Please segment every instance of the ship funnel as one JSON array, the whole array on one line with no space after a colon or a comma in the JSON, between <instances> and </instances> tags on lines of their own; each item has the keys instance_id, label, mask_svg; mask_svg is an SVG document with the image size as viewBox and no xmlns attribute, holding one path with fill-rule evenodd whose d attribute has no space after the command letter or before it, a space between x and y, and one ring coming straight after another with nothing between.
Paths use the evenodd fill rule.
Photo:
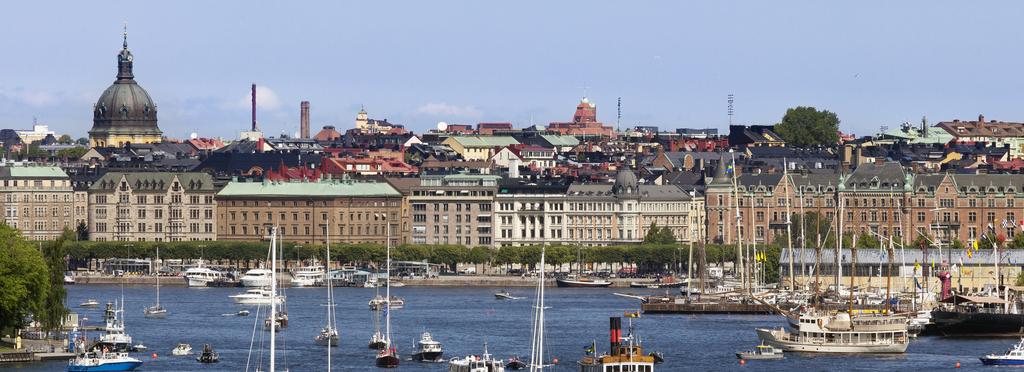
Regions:
<instances>
[{"instance_id":1,"label":"ship funnel","mask_svg":"<svg viewBox=\"0 0 1024 372\"><path fill-rule=\"evenodd\" d=\"M610 335L610 355L614 356L619 354L619 350L621 342L621 317L610 317L610 329L609 327Z\"/></svg>"}]
</instances>

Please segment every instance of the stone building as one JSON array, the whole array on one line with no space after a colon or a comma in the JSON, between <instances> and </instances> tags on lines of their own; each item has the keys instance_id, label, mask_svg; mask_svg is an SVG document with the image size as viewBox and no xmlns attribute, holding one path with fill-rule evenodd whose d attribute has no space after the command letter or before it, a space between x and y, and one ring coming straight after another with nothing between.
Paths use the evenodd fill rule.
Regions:
<instances>
[{"instance_id":1,"label":"stone building","mask_svg":"<svg viewBox=\"0 0 1024 372\"><path fill-rule=\"evenodd\" d=\"M358 182L346 179L309 182L229 182L217 195L218 240L253 241L269 238L269 228L276 225L285 241L309 244L324 244L329 237L331 242L385 244L389 234L392 245L400 244L402 237L400 233L402 224L401 211L402 195L388 184L383 182Z\"/></svg>"},{"instance_id":2,"label":"stone building","mask_svg":"<svg viewBox=\"0 0 1024 372\"><path fill-rule=\"evenodd\" d=\"M93 183L88 192L90 214L89 218L90 240L107 241L207 241L216 239L215 218L216 209L214 181L210 175L196 172L182 173L160 172L109 172Z\"/></svg>"},{"instance_id":3,"label":"stone building","mask_svg":"<svg viewBox=\"0 0 1024 372\"><path fill-rule=\"evenodd\" d=\"M468 246L492 246L493 230L493 202L498 183L500 177L491 175L451 174L453 175L421 175L420 185L412 187L408 199L412 216L412 233L410 241L414 244L458 244Z\"/></svg>"},{"instance_id":4,"label":"stone building","mask_svg":"<svg viewBox=\"0 0 1024 372\"><path fill-rule=\"evenodd\" d=\"M126 32L123 47L117 57L118 65L117 80L104 91L95 104L93 112L93 127L89 132L90 144L94 147L118 147L133 143L153 143L161 141L162 132L157 125L157 108L150 96L134 79L133 68L133 56L127 47Z\"/></svg>"},{"instance_id":5,"label":"stone building","mask_svg":"<svg viewBox=\"0 0 1024 372\"><path fill-rule=\"evenodd\" d=\"M0 168L0 207L3 211L4 221L7 225L19 229L25 238L31 240L52 240L57 238L65 228L74 229L83 211L76 210L76 195L72 188L71 181L67 174L58 167L37 167L14 166Z\"/></svg>"}]
</instances>

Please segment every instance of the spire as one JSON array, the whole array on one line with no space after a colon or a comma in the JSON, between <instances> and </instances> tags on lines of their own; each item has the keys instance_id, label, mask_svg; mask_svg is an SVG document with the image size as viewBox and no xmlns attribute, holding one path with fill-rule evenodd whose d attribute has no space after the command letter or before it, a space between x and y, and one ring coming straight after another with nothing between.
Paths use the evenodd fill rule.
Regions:
<instances>
[{"instance_id":1,"label":"spire","mask_svg":"<svg viewBox=\"0 0 1024 372\"><path fill-rule=\"evenodd\" d=\"M127 25L125 21L122 37L123 35L123 48L118 55L118 73L117 77L118 81L132 82L134 77L133 75L132 68L133 57L127 46Z\"/></svg>"},{"instance_id":2,"label":"spire","mask_svg":"<svg viewBox=\"0 0 1024 372\"><path fill-rule=\"evenodd\" d=\"M712 179L711 184L715 185L719 184L726 185L730 184L730 182L727 173L727 168L726 161L724 156L720 156L719 165L716 167L714 175Z\"/></svg>"}]
</instances>

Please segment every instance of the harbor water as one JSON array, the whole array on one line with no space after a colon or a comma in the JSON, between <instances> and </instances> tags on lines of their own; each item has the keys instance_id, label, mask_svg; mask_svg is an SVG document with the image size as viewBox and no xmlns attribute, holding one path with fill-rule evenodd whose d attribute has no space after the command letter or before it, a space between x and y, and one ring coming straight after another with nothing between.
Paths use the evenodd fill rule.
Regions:
<instances>
[{"instance_id":1,"label":"harbor water","mask_svg":"<svg viewBox=\"0 0 1024 372\"><path fill-rule=\"evenodd\" d=\"M781 316L701 315L647 315L632 320L646 350L664 352L666 362L657 366L658 371L791 370L832 371L836 370L901 371L924 369L952 369L958 360L964 370L983 369L977 357L989 353L1001 353L1018 340L1012 339L951 339L926 337L912 341L905 355L839 355L787 354L785 360L738 363L734 352L751 349L758 343L754 328L784 326ZM248 357L251 372L261 357L265 366L267 350L260 354L258 344L270 342L261 322L253 340L255 306L236 305L227 296L244 291L240 288L206 288L162 287L161 304L170 311L166 319L146 319L142 309L155 301L154 286L132 286L125 288L127 332L150 350L132 354L145 362L140 371L245 371ZM532 288L511 289L512 295L526 298L519 300L495 300L494 293L502 288L405 287L392 289L393 294L406 298L405 307L392 312L394 341L403 360L412 354L414 343L425 330L443 344L445 358L482 353L484 341L493 355L504 360L515 354L529 360L533 297ZM546 341L548 354L559 362L554 371L577 371L576 362L593 341L600 352L608 349L608 318L638 309L638 301L611 295L616 289L552 288L547 290ZM286 290L289 326L278 334L278 368L294 371L322 371L326 369L326 351L312 340L325 321L325 288L297 288ZM373 330L373 312L368 310L367 301L374 296L374 289L336 288L336 310L341 345L331 350L334 370L374 370L374 352L366 347ZM120 285L79 285L68 287L68 305L91 325L101 325L103 303L121 298ZM177 343L190 343L197 354L207 342L220 354L220 363L206 365L196 362L195 356L177 357L169 354ZM19 371L64 371L66 361L0 366ZM446 363L423 364L404 360L399 369L413 371L447 371ZM82 309L76 305L92 297L102 302L98 309ZM254 313L247 317L223 316L246 308ZM630 290L636 294L657 294L658 290ZM250 356L250 343L257 345ZM91 339L100 333L88 332Z\"/></svg>"}]
</instances>

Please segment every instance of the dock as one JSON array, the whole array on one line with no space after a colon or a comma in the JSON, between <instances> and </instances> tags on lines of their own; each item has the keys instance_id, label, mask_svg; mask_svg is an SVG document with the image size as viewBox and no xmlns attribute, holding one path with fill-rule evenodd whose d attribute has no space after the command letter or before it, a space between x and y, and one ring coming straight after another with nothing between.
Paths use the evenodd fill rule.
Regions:
<instances>
[{"instance_id":1,"label":"dock","mask_svg":"<svg viewBox=\"0 0 1024 372\"><path fill-rule=\"evenodd\" d=\"M646 314L739 314L762 315L776 313L773 309L767 306L760 304L724 303L686 303L664 302L649 302L641 304L641 311Z\"/></svg>"}]
</instances>

